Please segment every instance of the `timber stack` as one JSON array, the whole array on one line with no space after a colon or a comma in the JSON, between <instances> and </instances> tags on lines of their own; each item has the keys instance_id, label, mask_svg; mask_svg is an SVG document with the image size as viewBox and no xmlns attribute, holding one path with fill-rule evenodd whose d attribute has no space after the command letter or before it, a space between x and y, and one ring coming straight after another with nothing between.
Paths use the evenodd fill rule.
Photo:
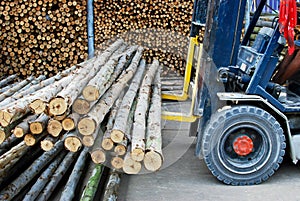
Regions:
<instances>
[{"instance_id":1,"label":"timber stack","mask_svg":"<svg viewBox=\"0 0 300 201\"><path fill-rule=\"evenodd\" d=\"M105 165L114 169L112 179L116 178L116 171L131 174L137 174L141 171L142 165L149 171L156 171L160 169L163 163L161 132L161 86L160 82L161 66L157 60L147 65L143 57L144 48L137 46L131 46L119 39L93 58L72 67L48 79L44 76L37 78L31 77L16 83L14 87L1 93L5 95L0 103L0 176L0 200L13 200L17 199L30 200L47 200L59 195L52 195L59 186L65 186L59 200L71 200L78 195L74 193L78 186L86 186L86 190L82 190L82 200L89 199L92 190L93 197L97 190L94 179L99 183L102 177ZM81 171L88 166L93 170L88 176ZM80 183L82 177L87 177L87 185ZM64 184L61 177L68 177L69 181ZM106 192L116 192L109 188ZM16 75L6 78L12 80ZM3 79L3 83L12 84Z\"/></svg>"}]
</instances>

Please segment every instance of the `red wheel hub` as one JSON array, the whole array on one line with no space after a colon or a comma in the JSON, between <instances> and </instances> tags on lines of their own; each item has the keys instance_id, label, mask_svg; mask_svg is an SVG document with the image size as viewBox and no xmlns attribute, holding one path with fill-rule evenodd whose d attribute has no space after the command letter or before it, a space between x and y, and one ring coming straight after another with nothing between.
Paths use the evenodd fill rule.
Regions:
<instances>
[{"instance_id":1,"label":"red wheel hub","mask_svg":"<svg viewBox=\"0 0 300 201\"><path fill-rule=\"evenodd\" d=\"M253 151L253 142L251 138L245 135L244 135L235 139L234 143L233 141L233 146L234 150L237 154L241 156L245 156L249 154Z\"/></svg>"}]
</instances>

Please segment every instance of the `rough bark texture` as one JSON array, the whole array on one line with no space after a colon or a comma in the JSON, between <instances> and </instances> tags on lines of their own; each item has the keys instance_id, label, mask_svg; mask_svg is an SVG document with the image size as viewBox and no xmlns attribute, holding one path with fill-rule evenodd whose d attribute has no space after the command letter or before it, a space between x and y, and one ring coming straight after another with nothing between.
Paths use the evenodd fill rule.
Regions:
<instances>
[{"instance_id":1,"label":"rough bark texture","mask_svg":"<svg viewBox=\"0 0 300 201\"><path fill-rule=\"evenodd\" d=\"M103 201L117 201L118 197L119 186L121 181L119 173L115 171L111 171L109 176L108 181L105 188L103 199Z\"/></svg>"},{"instance_id":2,"label":"rough bark texture","mask_svg":"<svg viewBox=\"0 0 300 201\"><path fill-rule=\"evenodd\" d=\"M137 161L142 161L144 157L145 145L146 121L148 111L150 94L151 92L151 85L153 81L157 71L159 67L159 65L158 61L154 61L150 66L148 70L147 71L142 83L137 101L137 104L134 117L134 120L132 132L132 146L131 155L132 159L136 160Z\"/></svg>"},{"instance_id":3,"label":"rough bark texture","mask_svg":"<svg viewBox=\"0 0 300 201\"><path fill-rule=\"evenodd\" d=\"M0 83L0 87L2 87L8 84L13 81L13 80L17 78L17 76L18 75L14 74L12 75L11 75L3 79L1 79Z\"/></svg>"},{"instance_id":4,"label":"rough bark texture","mask_svg":"<svg viewBox=\"0 0 300 201\"><path fill-rule=\"evenodd\" d=\"M81 119L78 124L78 128L80 133L85 135L89 135L93 133L95 130L96 126L100 125L100 124L103 120L105 116L113 105L115 101L119 96L122 91L125 87L126 85L136 72L141 56L143 49L142 47L138 48L137 52L130 65L126 70L126 73L122 74L120 77L109 89L99 101L92 109L88 114L88 116Z\"/></svg>"},{"instance_id":5,"label":"rough bark texture","mask_svg":"<svg viewBox=\"0 0 300 201\"><path fill-rule=\"evenodd\" d=\"M60 181L61 179L65 174L70 166L77 156L77 153L69 152L65 157L55 172L52 176L50 181L49 182L43 190L36 200L37 201L43 201L48 200L54 190Z\"/></svg>"},{"instance_id":6,"label":"rough bark texture","mask_svg":"<svg viewBox=\"0 0 300 201\"><path fill-rule=\"evenodd\" d=\"M14 146L18 144L18 143L22 140L13 135L10 135L4 142L0 144L0 156L10 149Z\"/></svg>"},{"instance_id":7,"label":"rough bark texture","mask_svg":"<svg viewBox=\"0 0 300 201\"><path fill-rule=\"evenodd\" d=\"M101 179L103 168L103 166L101 165L95 165L95 167L90 178L89 179L87 184L81 197L80 201L90 201L94 199L95 194L97 190L98 185Z\"/></svg>"},{"instance_id":8,"label":"rough bark texture","mask_svg":"<svg viewBox=\"0 0 300 201\"><path fill-rule=\"evenodd\" d=\"M75 164L71 174L65 186L60 198L60 201L72 201L76 193L75 191L81 176L84 170L85 164L85 163L87 159L89 148L85 147L81 152L79 157L76 163Z\"/></svg>"},{"instance_id":9,"label":"rough bark texture","mask_svg":"<svg viewBox=\"0 0 300 201\"><path fill-rule=\"evenodd\" d=\"M50 180L53 174L61 162L64 158L66 154L64 151L60 153L43 172L41 175L33 185L29 191L28 191L23 200L24 201L30 201L35 200Z\"/></svg>"},{"instance_id":10,"label":"rough bark texture","mask_svg":"<svg viewBox=\"0 0 300 201\"><path fill-rule=\"evenodd\" d=\"M19 144L15 146L7 152L0 157L0 169L4 169L10 162L10 161L15 159L17 158L21 158L26 152L29 149L24 142L20 142Z\"/></svg>"},{"instance_id":11,"label":"rough bark texture","mask_svg":"<svg viewBox=\"0 0 300 201\"><path fill-rule=\"evenodd\" d=\"M163 160L162 149L162 144L161 121L161 89L160 76L160 72L159 70L156 74L151 101L147 122L146 143L146 152L144 160L144 164L146 169L150 171L157 171L162 165Z\"/></svg>"},{"instance_id":12,"label":"rough bark texture","mask_svg":"<svg viewBox=\"0 0 300 201\"><path fill-rule=\"evenodd\" d=\"M111 134L111 138L115 143L119 143L123 140L125 136L126 128L128 125L127 121L128 121L130 110L132 106L138 90L142 79L144 74L145 67L146 65L144 61L141 61L141 62L137 71L131 83L130 82L130 86L123 99L119 110L116 116L113 128Z\"/></svg>"},{"instance_id":13,"label":"rough bark texture","mask_svg":"<svg viewBox=\"0 0 300 201\"><path fill-rule=\"evenodd\" d=\"M63 143L64 142L60 141L55 144L55 146L52 150L41 155L38 159L34 161L30 167L21 174L18 178L13 181L6 187L0 192L0 200L11 200L39 173L62 149L63 147Z\"/></svg>"}]
</instances>

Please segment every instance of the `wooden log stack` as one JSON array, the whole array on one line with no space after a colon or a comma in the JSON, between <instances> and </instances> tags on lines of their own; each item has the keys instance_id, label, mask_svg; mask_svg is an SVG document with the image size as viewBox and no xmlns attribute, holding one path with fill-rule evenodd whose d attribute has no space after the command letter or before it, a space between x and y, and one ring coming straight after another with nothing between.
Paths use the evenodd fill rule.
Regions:
<instances>
[{"instance_id":1,"label":"wooden log stack","mask_svg":"<svg viewBox=\"0 0 300 201\"><path fill-rule=\"evenodd\" d=\"M107 166L114 170L131 174L138 174L141 170L143 164L148 171L157 171L162 165L163 159L162 152L160 119L161 114L160 79L161 67L156 59L149 66L142 57L144 48L137 46L131 46L119 39L93 58L77 65L50 78L38 80L32 77L26 85L21 81L23 86L12 92L0 102L0 165L1 169L0 175L4 175L0 180L0 200L46 200L50 199L70 200L79 195L74 192L81 186L87 186L85 191L82 191L82 200L88 200L96 194L98 184L103 177L102 173ZM85 160L95 164L93 173L86 175L83 170L86 166ZM63 186L64 190L60 194L55 193L58 186ZM83 177L87 178L91 184L81 183ZM62 177L68 177L68 182L63 181ZM79 100L85 104L75 103ZM106 193L115 192L108 189Z\"/></svg>"}]
</instances>

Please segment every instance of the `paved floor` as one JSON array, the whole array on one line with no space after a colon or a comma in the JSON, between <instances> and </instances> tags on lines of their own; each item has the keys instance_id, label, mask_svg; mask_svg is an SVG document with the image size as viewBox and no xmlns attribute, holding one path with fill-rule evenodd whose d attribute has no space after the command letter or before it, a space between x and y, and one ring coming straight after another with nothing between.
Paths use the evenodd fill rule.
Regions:
<instances>
[{"instance_id":1,"label":"paved floor","mask_svg":"<svg viewBox=\"0 0 300 201\"><path fill-rule=\"evenodd\" d=\"M229 186L222 183L213 177L207 168L203 160L198 159L194 155L195 145L194 140L196 139L187 136L188 125L178 125L167 122L163 131L164 139L165 166L158 172L149 174L133 175L124 175L122 178L120 193L118 201L175 201L196 201L200 200L209 201L228 201L238 201L242 200L249 201L255 200L286 201L300 201L300 167L291 163L286 159L277 172L267 181L259 185L251 186Z\"/></svg>"}]
</instances>

